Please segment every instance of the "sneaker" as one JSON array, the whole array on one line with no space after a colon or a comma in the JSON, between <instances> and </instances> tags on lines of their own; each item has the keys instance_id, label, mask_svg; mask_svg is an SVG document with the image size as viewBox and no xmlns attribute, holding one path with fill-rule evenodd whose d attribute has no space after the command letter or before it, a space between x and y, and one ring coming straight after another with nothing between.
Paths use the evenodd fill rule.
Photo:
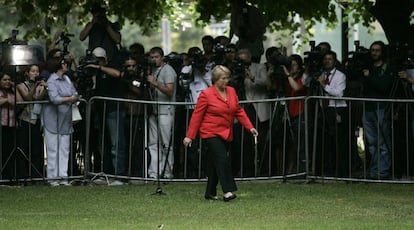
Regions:
<instances>
[{"instance_id":1,"label":"sneaker","mask_svg":"<svg viewBox=\"0 0 414 230\"><path fill-rule=\"evenodd\" d=\"M92 182L97 185L107 185L108 183L109 182L105 179L101 178L97 178L92 181Z\"/></svg>"},{"instance_id":2,"label":"sneaker","mask_svg":"<svg viewBox=\"0 0 414 230\"><path fill-rule=\"evenodd\" d=\"M49 186L54 187L59 186L59 183L55 181L51 182L49 182Z\"/></svg>"},{"instance_id":3,"label":"sneaker","mask_svg":"<svg viewBox=\"0 0 414 230\"><path fill-rule=\"evenodd\" d=\"M70 185L72 184L67 181L61 181L60 184L62 186L72 186Z\"/></svg>"},{"instance_id":4,"label":"sneaker","mask_svg":"<svg viewBox=\"0 0 414 230\"><path fill-rule=\"evenodd\" d=\"M112 181L110 184L109 182L109 186L121 186L126 184L127 183L117 180Z\"/></svg>"},{"instance_id":5,"label":"sneaker","mask_svg":"<svg viewBox=\"0 0 414 230\"><path fill-rule=\"evenodd\" d=\"M162 177L165 179L173 179L173 175L171 174L166 174Z\"/></svg>"}]
</instances>

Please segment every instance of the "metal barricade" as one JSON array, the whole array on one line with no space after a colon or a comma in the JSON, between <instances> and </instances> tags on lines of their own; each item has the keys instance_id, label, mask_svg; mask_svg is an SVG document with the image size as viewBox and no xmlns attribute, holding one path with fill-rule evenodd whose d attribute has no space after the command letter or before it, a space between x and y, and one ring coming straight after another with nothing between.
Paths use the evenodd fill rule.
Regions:
<instances>
[{"instance_id":1,"label":"metal barricade","mask_svg":"<svg viewBox=\"0 0 414 230\"><path fill-rule=\"evenodd\" d=\"M90 124L87 133L86 161L87 173L94 179L101 177L108 183L110 178L136 180L154 180L148 173L150 158L148 140L149 136L148 107L167 105L173 106L175 111L174 129L170 146L173 150L173 161L168 163L173 164L173 178L169 177L162 178L162 180L175 181L196 181L205 180L204 168L205 154L205 147L200 137L195 140L191 148L183 148L182 141L186 134L194 103L183 102L159 102L101 97L92 97L89 102L88 120ZM266 179L284 179L299 176L303 179L306 174L305 160L306 161L304 141L304 125L298 130L292 131L287 106L287 101L304 100L304 96L296 98L283 98L240 102L259 131L258 143L254 144L254 138L236 122L234 126L234 140L231 146L230 154L232 159L233 173L237 180ZM105 159L109 147L107 143L111 140L105 139L109 129L102 128L108 125L104 121L108 113L104 113L107 103L115 103L116 120L122 119L126 122L124 135L122 133L120 139L127 139L124 153L127 158L127 169L121 174L114 173L116 164L105 166L111 159ZM125 109L125 102L131 106L142 106L141 111L137 116L129 114L123 118L120 109ZM260 104L268 107L265 120L260 120L255 112L252 113L253 106ZM111 155L113 160L117 161L119 152L115 151L115 155ZM299 119L304 124L304 114L300 114ZM101 102L101 108L97 110L95 105ZM111 146L116 146L118 142L114 142ZM299 134L299 138L291 136ZM292 143L292 139L300 141ZM102 117L97 120L96 116ZM140 130L137 135L136 129ZM138 142L138 146L133 143ZM274 141L279 139L283 141Z\"/></svg>"},{"instance_id":2,"label":"metal barricade","mask_svg":"<svg viewBox=\"0 0 414 230\"><path fill-rule=\"evenodd\" d=\"M50 102L47 101L25 101L23 102L17 102L18 109L17 112L16 126L6 130L2 130L2 139L8 139L9 141L2 142L0 153L1 158L0 167L1 171L0 176L1 182L11 182L15 183L34 181L46 181L46 172L47 152L44 144L45 142L42 130L40 116L42 106ZM74 125L74 133L71 133L70 156L68 164L68 178L48 178L51 179L84 179L84 153L85 135L82 136L82 130L85 130L85 124L87 101L82 99L79 103L78 107L82 114L83 120ZM9 148L9 151L2 151ZM22 113L27 113L24 117ZM5 147L9 144L10 148Z\"/></svg>"},{"instance_id":3,"label":"metal barricade","mask_svg":"<svg viewBox=\"0 0 414 230\"><path fill-rule=\"evenodd\" d=\"M375 182L396 183L413 183L412 177L414 173L414 143L413 100L399 99L387 99L345 98L309 96L311 97L281 98L239 102L260 134L256 143L252 136L235 121L234 128L234 139L230 151L234 177L238 180L266 180L271 179L284 180L322 180ZM86 181L101 177L107 182L111 179L119 179L133 181L155 181L148 173L150 161L149 146L149 112L154 106L167 105L174 107L175 115L171 143L168 150L172 150L173 160L164 165L172 164L173 176L161 178L162 181L205 181L205 146L200 138L193 141L193 148L183 148L182 141L187 131L194 103L176 102L167 103L127 99L119 99L104 97L93 97L88 101L82 100L79 106L83 117L82 121L74 125L71 144L71 156L68 170L70 179L86 179ZM372 168L381 163L378 157L372 165L371 155L367 143L367 117L377 114L383 107L389 121L389 176L371 175ZM41 163L35 162L40 157L34 157L33 147L22 147L29 162L21 166L28 172L18 180L45 180L46 159L47 155L42 152ZM290 117L288 103L296 101L304 101L304 111L296 117ZM348 103L346 109L325 108L322 100L344 100ZM35 135L30 130L34 128L29 126L27 131L23 131L27 138L18 138L23 143L39 144L43 141L34 140ZM265 120L259 118L253 107L259 104L268 108ZM383 123L376 121L373 127L379 130ZM1 152L2 160L0 167L4 171L4 152ZM23 102L19 104L47 103L46 102ZM2 172L1 182L7 182ZM367 113L367 105L374 113ZM119 135L123 138L124 143L119 142ZM377 150L382 145L377 143ZM118 151L123 146L124 150Z\"/></svg>"},{"instance_id":4,"label":"metal barricade","mask_svg":"<svg viewBox=\"0 0 414 230\"><path fill-rule=\"evenodd\" d=\"M414 99L378 99L314 96L306 98L306 123L308 154L311 168L308 172L308 179L331 180L396 183L412 183L414 161L413 140L413 114ZM326 100L344 100L348 103L346 108L324 107L323 105Z\"/></svg>"}]
</instances>

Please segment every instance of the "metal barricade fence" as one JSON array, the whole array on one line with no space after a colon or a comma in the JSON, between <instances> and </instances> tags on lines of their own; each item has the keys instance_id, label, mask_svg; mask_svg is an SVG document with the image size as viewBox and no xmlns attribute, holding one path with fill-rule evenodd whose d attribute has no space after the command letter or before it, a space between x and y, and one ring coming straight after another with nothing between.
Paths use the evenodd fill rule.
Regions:
<instances>
[{"instance_id":1,"label":"metal barricade fence","mask_svg":"<svg viewBox=\"0 0 414 230\"><path fill-rule=\"evenodd\" d=\"M414 145L413 138L414 132L413 125L414 99L378 99L316 96L306 97L306 136L307 154L310 160L309 164L308 179L374 182L399 183L413 183L414 169ZM325 107L327 100L337 101L346 100L347 107Z\"/></svg>"},{"instance_id":2,"label":"metal barricade fence","mask_svg":"<svg viewBox=\"0 0 414 230\"><path fill-rule=\"evenodd\" d=\"M50 102L46 101L25 101L23 102L17 102L16 118L15 126L10 128L1 127L0 160L0 182L17 184L15 183L34 181L46 181L46 172L47 152L44 144L45 142L42 130L40 117L41 107ZM48 178L51 179L84 179L84 153L85 135L81 135L85 129L85 124L87 101L82 99L79 102L78 107L83 118L80 122L73 124L74 131L71 135L70 140L70 156L68 164L68 178Z\"/></svg>"},{"instance_id":3,"label":"metal barricade fence","mask_svg":"<svg viewBox=\"0 0 414 230\"><path fill-rule=\"evenodd\" d=\"M360 98L313 97L281 98L240 102L259 132L258 143L235 121L234 128L234 139L230 149L233 171L236 180L289 179L357 181L399 183L411 183L414 172L413 136L414 132L413 112L414 100L384 100ZM171 141L165 147L172 152L173 157L163 162L173 169L173 175L161 179L165 181L200 181L205 180L204 170L205 148L201 139L194 140L193 148L183 148L182 141L187 130L194 103L180 102L164 103L140 100L118 99L103 97L93 97L88 101L82 100L80 107L83 117L82 121L74 125L75 130L72 135L71 154L69 166L69 178L90 180L99 177L140 181L156 180L147 173L150 166L149 139L149 112L153 106L170 105L176 110ZM371 175L371 169L377 164L369 164L371 155L365 147L367 142L364 124L367 116L366 107L371 102L375 103L373 112L386 105L390 123L390 159L389 175ZM39 173L32 169L18 180L45 180L45 159L41 158ZM345 100L348 106L341 111L325 108L323 100ZM295 117L289 116L288 104L295 101L304 101L304 111ZM265 119L260 119L254 108L259 104L267 106ZM22 166L28 169L32 163L36 164L30 147L28 157L30 164ZM4 171L4 153L2 149L2 163L0 168ZM29 144L34 136L26 132ZM9 181L1 173L1 182ZM23 104L46 103L44 102L24 102ZM382 123L375 122L378 131ZM380 158L375 158L378 165L382 162ZM119 142L120 135L124 139ZM161 172L165 167L159 167Z\"/></svg>"},{"instance_id":4,"label":"metal barricade fence","mask_svg":"<svg viewBox=\"0 0 414 230\"><path fill-rule=\"evenodd\" d=\"M181 102L156 102L126 99L118 99L103 97L94 97L89 100L89 109L87 121L91 124L87 126L86 141L86 175L93 179L102 178L108 183L110 178L137 180L155 180L154 176L148 174L151 162L149 140L149 109L157 106L168 105L174 107L175 116L171 141L166 141L164 145L172 150L173 157L160 160L160 172L165 169L164 165L173 168L173 176L164 176L162 180L185 181L196 181L205 180L204 172L205 146L200 138L194 141L191 148L183 148L182 141L187 131L193 108L193 103ZM255 145L253 137L236 122L234 126L234 139L230 149L234 175L238 180L265 179L284 179L297 176L305 177L306 173L305 162L305 146L296 141L297 146L293 147L292 138L293 133L290 126L287 105L287 101L300 100L304 101L305 97L283 98L240 102L259 131L258 143ZM266 120L260 120L252 107L260 104L267 108ZM124 123L122 128L108 128L107 117L110 112L116 114L113 118L116 123ZM304 143L304 125L299 132L295 131L295 135L300 135L300 140ZM125 162L126 168L119 170L117 162ZM300 114L299 121L304 122L304 114ZM115 138L110 139L111 133L118 133ZM108 113L108 103L112 103L110 111ZM125 116L121 110L127 111ZM135 108L136 114L131 108ZM303 167L299 167L301 161ZM117 132L124 129L122 133Z\"/></svg>"}]
</instances>

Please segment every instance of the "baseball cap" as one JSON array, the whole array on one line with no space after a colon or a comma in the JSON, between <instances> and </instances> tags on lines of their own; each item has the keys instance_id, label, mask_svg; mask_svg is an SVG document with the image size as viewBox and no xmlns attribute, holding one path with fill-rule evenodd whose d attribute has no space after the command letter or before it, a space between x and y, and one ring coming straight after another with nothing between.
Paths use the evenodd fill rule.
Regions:
<instances>
[{"instance_id":1,"label":"baseball cap","mask_svg":"<svg viewBox=\"0 0 414 230\"><path fill-rule=\"evenodd\" d=\"M92 52L93 55L98 58L105 58L106 60L106 53L105 49L104 49L101 47L96 47Z\"/></svg>"}]
</instances>

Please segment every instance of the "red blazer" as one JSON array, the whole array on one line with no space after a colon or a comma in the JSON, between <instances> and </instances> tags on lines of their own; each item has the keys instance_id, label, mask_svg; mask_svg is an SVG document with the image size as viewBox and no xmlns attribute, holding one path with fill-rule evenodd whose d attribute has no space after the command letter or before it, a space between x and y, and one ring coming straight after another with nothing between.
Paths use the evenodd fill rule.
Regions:
<instances>
[{"instance_id":1,"label":"red blazer","mask_svg":"<svg viewBox=\"0 0 414 230\"><path fill-rule=\"evenodd\" d=\"M214 85L201 92L198 98L196 106L191 118L190 124L187 133L186 137L193 139L195 139L199 130L201 138L208 138L217 136L229 142L233 140L233 130L234 118L236 118L245 128L249 130L253 128L253 126L243 108L239 106L239 101L236 92L234 88L228 86L226 87L227 101L221 97Z\"/></svg>"}]
</instances>

